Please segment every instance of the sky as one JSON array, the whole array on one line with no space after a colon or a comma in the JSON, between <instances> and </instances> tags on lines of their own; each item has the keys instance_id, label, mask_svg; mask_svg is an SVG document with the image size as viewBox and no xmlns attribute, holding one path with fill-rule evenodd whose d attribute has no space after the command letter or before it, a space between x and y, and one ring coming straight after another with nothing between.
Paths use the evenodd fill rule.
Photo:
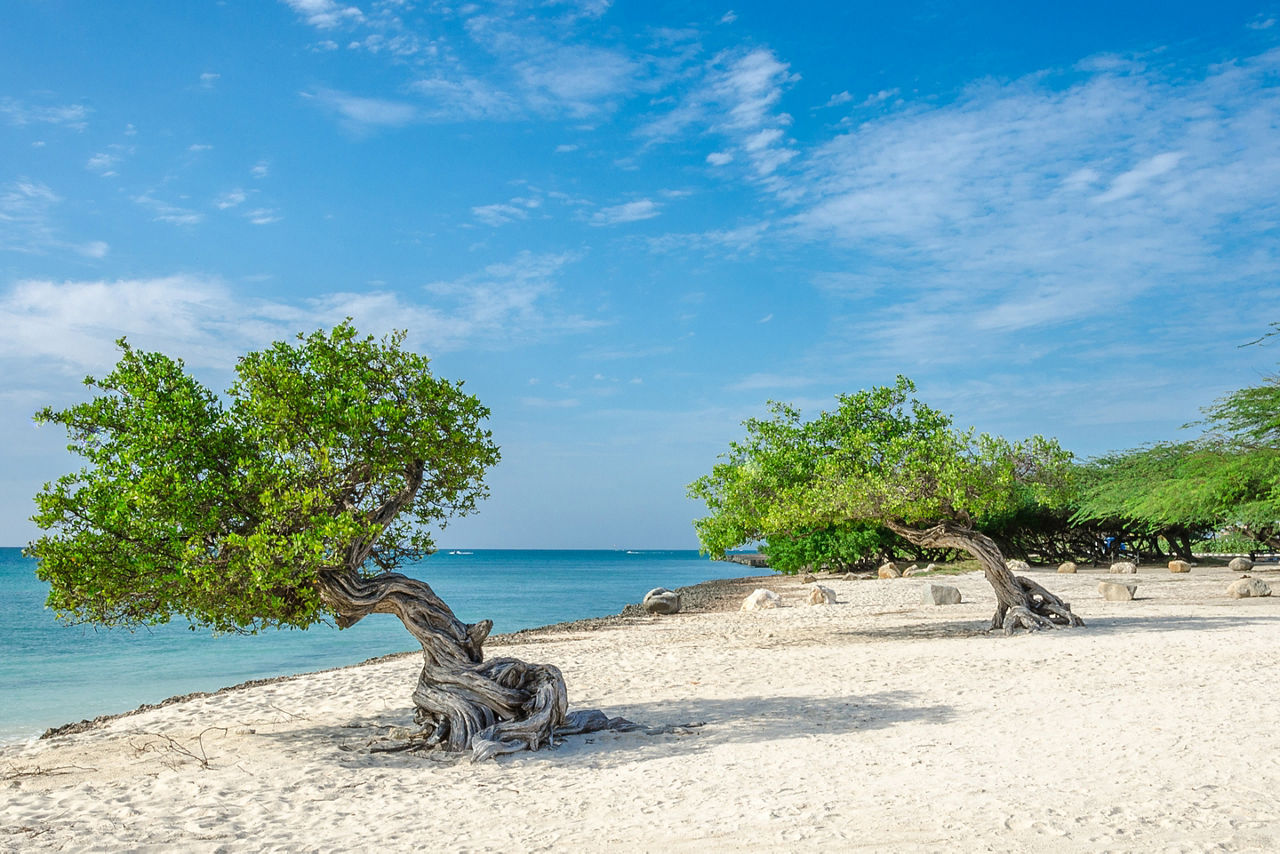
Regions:
<instances>
[{"instance_id":1,"label":"sky","mask_svg":"<svg viewBox=\"0 0 1280 854\"><path fill-rule=\"evenodd\" d=\"M456 548L693 548L699 506L684 491L773 399L819 413L841 394L911 376L926 402L987 433L1054 436L1080 457L1182 437L1203 406L1274 371L1277 347L1246 346L1280 317L1280 6L1237 2L805 2L413 2L409 0L224 0L220 2L7 0L0 29L0 545L22 545L34 536L32 497L44 483L78 466L58 428L34 426L32 412L85 399L84 377L110 371L117 339L179 357L209 387L226 389L237 354L350 318L362 333L406 329L409 344L486 403L504 460L487 477L493 494L476 515L451 523L438 542Z\"/></svg>"}]
</instances>

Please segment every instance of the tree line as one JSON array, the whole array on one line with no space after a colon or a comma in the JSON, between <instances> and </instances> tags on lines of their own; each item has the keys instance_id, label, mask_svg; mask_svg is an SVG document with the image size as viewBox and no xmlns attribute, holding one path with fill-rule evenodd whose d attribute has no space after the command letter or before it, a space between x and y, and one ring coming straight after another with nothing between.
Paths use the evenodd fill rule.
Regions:
<instances>
[{"instance_id":1,"label":"tree line","mask_svg":"<svg viewBox=\"0 0 1280 854\"><path fill-rule=\"evenodd\" d=\"M1190 559L1195 550L1280 551L1280 377L1226 395L1202 412L1197 439L1156 443L1080 461L1053 440L1038 436L1020 443L954 429L950 418L914 399L915 386L901 376L894 386L838 397L838 408L806 422L786 404L772 404L770 417L745 421L747 439L734 443L709 474L690 485L690 495L707 503L709 515L695 523L703 548L714 555L758 541L774 570L790 574L806 569L848 570L867 567L898 555L925 562L955 559L967 550L923 542L896 529L903 524L927 525L949 519L991 539L1006 556L1044 562L1080 560L1098 563L1122 557ZM880 490L877 502L848 501L849 494Z\"/></svg>"}]
</instances>

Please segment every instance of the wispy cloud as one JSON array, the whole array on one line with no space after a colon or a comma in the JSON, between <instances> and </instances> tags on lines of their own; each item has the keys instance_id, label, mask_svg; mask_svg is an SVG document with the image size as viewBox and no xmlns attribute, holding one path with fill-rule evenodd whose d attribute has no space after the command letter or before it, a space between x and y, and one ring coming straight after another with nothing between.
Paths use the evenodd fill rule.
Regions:
<instances>
[{"instance_id":1,"label":"wispy cloud","mask_svg":"<svg viewBox=\"0 0 1280 854\"><path fill-rule=\"evenodd\" d=\"M224 210L238 206L247 200L248 196L246 192L240 188L235 188L219 195L214 201L214 205L219 209Z\"/></svg>"},{"instance_id":2,"label":"wispy cloud","mask_svg":"<svg viewBox=\"0 0 1280 854\"><path fill-rule=\"evenodd\" d=\"M360 21L365 17L357 6L348 6L337 3L332 0L284 0L284 2L302 17L310 25L323 30L333 29L341 25Z\"/></svg>"},{"instance_id":3,"label":"wispy cloud","mask_svg":"<svg viewBox=\"0 0 1280 854\"><path fill-rule=\"evenodd\" d=\"M278 222L283 218L276 209L263 207L246 211L244 215L247 220L252 224L261 226L271 224Z\"/></svg>"},{"instance_id":4,"label":"wispy cloud","mask_svg":"<svg viewBox=\"0 0 1280 854\"><path fill-rule=\"evenodd\" d=\"M406 102L354 95L331 89L320 89L313 93L304 93L304 97L313 98L324 108L338 116L347 128L359 132L385 127L399 127L412 123L420 117L418 107Z\"/></svg>"},{"instance_id":5,"label":"wispy cloud","mask_svg":"<svg viewBox=\"0 0 1280 854\"><path fill-rule=\"evenodd\" d=\"M326 0L284 0L312 26L352 34L345 46L381 57L403 74L397 90L415 95L413 104L322 92L317 95L347 122L357 127L398 127L414 121L450 122L473 120L508 121L540 117L588 118L611 113L624 98L653 86L653 77L668 59L641 55L609 39L600 39L599 20L608 12L610 3L549 3L536 10L506 3L433 8L428 15L397 2L373 2L363 9ZM338 43L328 40L317 47L338 48Z\"/></svg>"},{"instance_id":6,"label":"wispy cloud","mask_svg":"<svg viewBox=\"0 0 1280 854\"><path fill-rule=\"evenodd\" d=\"M609 226L653 218L660 214L660 205L649 199L643 199L618 205L603 208L595 212L590 219L590 224L594 226Z\"/></svg>"},{"instance_id":7,"label":"wispy cloud","mask_svg":"<svg viewBox=\"0 0 1280 854\"><path fill-rule=\"evenodd\" d=\"M173 353L198 368L228 368L239 353L308 329L331 325L351 316L360 331L380 335L395 329L409 329L411 345L433 353L465 347L500 348L539 337L572 333L599 327L601 322L555 309L555 278L573 256L523 254L507 263L492 265L474 274L452 281L431 283L418 295L385 291L328 293L293 302L255 299L212 277L181 275L160 278L93 281L26 280L0 291L0 324L12 332L0 338L0 359L36 366L50 365L67 374L106 370L115 361L114 341L124 334L137 346Z\"/></svg>"},{"instance_id":8,"label":"wispy cloud","mask_svg":"<svg viewBox=\"0 0 1280 854\"><path fill-rule=\"evenodd\" d=\"M845 353L865 371L876 363L891 371L909 363L924 371L946 364L1005 366L1084 356L1077 348L1086 329L1113 354L1135 320L1149 326L1152 305L1211 305L1198 295L1231 292L1241 301L1264 300L1280 271L1280 243L1274 239L1280 217L1280 154L1273 129L1280 125L1280 49L1204 69L1137 64L1120 58L1100 58L1059 74L1051 71L1008 82L976 84L949 105L900 105L821 144L798 160L788 174L793 214L768 232L789 246L822 245L855 259L847 269L832 269L813 278L834 302L831 337L820 343L829 362ZM866 298L888 288L895 294L890 307Z\"/></svg>"},{"instance_id":9,"label":"wispy cloud","mask_svg":"<svg viewBox=\"0 0 1280 854\"><path fill-rule=\"evenodd\" d=\"M46 184L28 179L21 179L0 189L0 249L31 254L44 254L57 251L70 251L85 258L100 259L109 252L109 245L100 239L79 243L65 239L54 222L54 210L63 200Z\"/></svg>"},{"instance_id":10,"label":"wispy cloud","mask_svg":"<svg viewBox=\"0 0 1280 854\"><path fill-rule=\"evenodd\" d=\"M472 207L471 212L478 220L487 225L497 227L508 223L527 219L530 211L538 208L541 204L541 199L534 197L518 197L512 199L507 203L498 203Z\"/></svg>"},{"instance_id":11,"label":"wispy cloud","mask_svg":"<svg viewBox=\"0 0 1280 854\"><path fill-rule=\"evenodd\" d=\"M155 197L148 191L134 197L134 201L139 205L151 211L154 221L183 226L191 226L196 225L203 221L204 215L197 211L179 206Z\"/></svg>"},{"instance_id":12,"label":"wispy cloud","mask_svg":"<svg viewBox=\"0 0 1280 854\"><path fill-rule=\"evenodd\" d=\"M799 154L799 148L788 138L786 130L792 123L792 117L780 108L783 95L800 78L768 48L722 51L703 67L695 85L678 99L674 107L652 118L638 132L650 145L669 142L691 133L705 133L708 127L727 145L708 155L707 163L720 166L728 164L739 154L750 169L750 177L773 189L782 187L776 171Z\"/></svg>"},{"instance_id":13,"label":"wispy cloud","mask_svg":"<svg viewBox=\"0 0 1280 854\"><path fill-rule=\"evenodd\" d=\"M80 104L62 105L31 105L9 97L0 98L0 113L10 125L20 127L35 124L44 124L62 126L79 131L87 127L88 108Z\"/></svg>"}]
</instances>

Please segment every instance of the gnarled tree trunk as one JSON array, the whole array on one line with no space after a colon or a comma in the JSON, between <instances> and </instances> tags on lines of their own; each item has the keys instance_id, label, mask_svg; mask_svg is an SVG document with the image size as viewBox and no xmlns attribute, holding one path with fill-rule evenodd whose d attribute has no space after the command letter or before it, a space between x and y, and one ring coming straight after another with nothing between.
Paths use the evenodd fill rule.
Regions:
<instances>
[{"instance_id":1,"label":"gnarled tree trunk","mask_svg":"<svg viewBox=\"0 0 1280 854\"><path fill-rule=\"evenodd\" d=\"M368 577L347 569L322 574L319 585L323 600L336 611L338 626L347 628L372 612L395 614L423 647L424 665L412 698L416 707L415 720L423 729L419 747L457 751L471 750L475 760L526 749L534 750L552 743L553 736L607 729L627 729L633 725L622 719L609 719L598 711L568 712L565 681L558 668L504 657L485 662L481 648L493 624L488 619L474 624L463 624L425 582L392 572Z\"/></svg>"},{"instance_id":2,"label":"gnarled tree trunk","mask_svg":"<svg viewBox=\"0 0 1280 854\"><path fill-rule=\"evenodd\" d=\"M1071 611L1070 604L1050 593L1037 583L1025 577L1017 576L1008 569L999 548L992 539L968 527L946 522L924 530L912 528L889 521L886 526L896 534L917 545L961 549L974 556L982 565L985 576L994 589L997 599L997 608L991 624L992 629L1003 629L1005 634L1011 634L1018 626L1031 631L1059 626L1084 626L1083 621Z\"/></svg>"}]
</instances>

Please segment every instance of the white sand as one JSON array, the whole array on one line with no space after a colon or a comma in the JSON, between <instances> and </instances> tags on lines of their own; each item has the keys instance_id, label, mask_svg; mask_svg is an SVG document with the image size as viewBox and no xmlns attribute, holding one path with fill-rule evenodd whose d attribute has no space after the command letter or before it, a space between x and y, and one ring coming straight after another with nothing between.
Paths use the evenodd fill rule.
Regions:
<instances>
[{"instance_id":1,"label":"white sand","mask_svg":"<svg viewBox=\"0 0 1280 854\"><path fill-rule=\"evenodd\" d=\"M831 582L842 604L808 608L794 579L770 581L789 606L773 612L680 615L602 631L558 635L490 653L554 663L564 670L574 708L594 707L650 725L706 722L685 735L603 734L570 737L557 748L474 765L434 755L344 752L385 725L408 725L416 659L408 657L195 700L121 718L92 731L0 750L0 850L577 851L863 850L870 851L1280 851L1280 576L1261 572L1279 594L1269 599L1233 600L1223 595L1232 573L1197 569L1189 576L1144 566L1136 602L1106 603L1096 591L1101 571L1036 576L1072 602L1088 627L1007 638L982 634L995 600L982 576ZM959 586L967 603L945 607L919 605L920 588L931 581ZM207 767L174 746L207 757Z\"/></svg>"}]
</instances>

